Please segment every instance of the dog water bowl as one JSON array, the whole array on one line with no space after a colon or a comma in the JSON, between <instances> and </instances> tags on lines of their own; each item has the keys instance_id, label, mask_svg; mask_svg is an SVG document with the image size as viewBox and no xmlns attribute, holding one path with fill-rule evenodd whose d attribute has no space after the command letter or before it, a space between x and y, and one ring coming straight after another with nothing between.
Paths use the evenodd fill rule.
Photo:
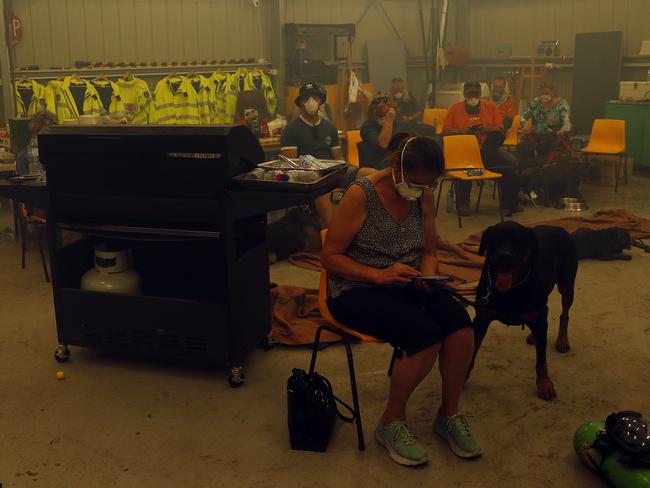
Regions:
<instances>
[{"instance_id":1,"label":"dog water bowl","mask_svg":"<svg viewBox=\"0 0 650 488\"><path fill-rule=\"evenodd\" d=\"M587 210L589 208L586 201L576 198L561 198L558 203L557 209L574 212L579 212Z\"/></svg>"}]
</instances>

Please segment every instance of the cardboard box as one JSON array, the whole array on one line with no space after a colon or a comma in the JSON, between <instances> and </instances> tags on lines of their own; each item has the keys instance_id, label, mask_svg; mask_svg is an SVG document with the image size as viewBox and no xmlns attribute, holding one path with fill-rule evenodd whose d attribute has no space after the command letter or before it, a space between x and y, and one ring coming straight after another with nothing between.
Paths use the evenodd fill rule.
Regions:
<instances>
[{"instance_id":1,"label":"cardboard box","mask_svg":"<svg viewBox=\"0 0 650 488\"><path fill-rule=\"evenodd\" d=\"M650 81L621 81L620 84L619 100L628 102L631 101L645 101L650 100Z\"/></svg>"},{"instance_id":2,"label":"cardboard box","mask_svg":"<svg viewBox=\"0 0 650 488\"><path fill-rule=\"evenodd\" d=\"M615 183L615 169L619 159L618 156L600 155L596 156L589 156L587 161L595 165L598 171L598 177L591 181L594 183L605 186L614 187ZM627 169L628 179L633 175L633 158L628 156L627 161ZM624 167L621 166L619 178L619 186L624 183Z\"/></svg>"}]
</instances>

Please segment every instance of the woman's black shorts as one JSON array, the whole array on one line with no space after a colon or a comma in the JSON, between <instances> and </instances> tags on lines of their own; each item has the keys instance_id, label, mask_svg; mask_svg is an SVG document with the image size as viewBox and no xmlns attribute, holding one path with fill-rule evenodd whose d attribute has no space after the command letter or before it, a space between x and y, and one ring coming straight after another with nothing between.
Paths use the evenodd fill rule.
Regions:
<instances>
[{"instance_id":1,"label":"woman's black shorts","mask_svg":"<svg viewBox=\"0 0 650 488\"><path fill-rule=\"evenodd\" d=\"M344 292L338 297L328 299L328 305L333 317L344 325L361 333L379 338L403 350L410 356L444 340L450 334L460 329L471 326L471 320L463 305L445 291L435 291L428 293L412 286L402 287L355 287Z\"/></svg>"}]
</instances>

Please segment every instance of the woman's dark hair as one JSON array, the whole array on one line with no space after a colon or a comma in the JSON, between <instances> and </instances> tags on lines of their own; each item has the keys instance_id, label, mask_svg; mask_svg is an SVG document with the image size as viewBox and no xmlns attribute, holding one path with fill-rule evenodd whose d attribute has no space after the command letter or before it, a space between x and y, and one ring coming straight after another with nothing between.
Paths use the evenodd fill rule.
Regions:
<instances>
[{"instance_id":1,"label":"woman's dark hair","mask_svg":"<svg viewBox=\"0 0 650 488\"><path fill-rule=\"evenodd\" d=\"M392 161L399 163L403 151L405 146L403 165L406 172L413 173L432 173L440 176L444 171L445 166L443 153L437 142L432 137L415 136L405 133L398 133L393 136L388 146L388 151L394 151L391 157Z\"/></svg>"},{"instance_id":2,"label":"woman's dark hair","mask_svg":"<svg viewBox=\"0 0 650 488\"><path fill-rule=\"evenodd\" d=\"M32 135L37 135L46 127L57 124L57 116L53 113L46 110L41 110L43 111L38 111L33 114L30 121L30 125L32 133Z\"/></svg>"}]
</instances>

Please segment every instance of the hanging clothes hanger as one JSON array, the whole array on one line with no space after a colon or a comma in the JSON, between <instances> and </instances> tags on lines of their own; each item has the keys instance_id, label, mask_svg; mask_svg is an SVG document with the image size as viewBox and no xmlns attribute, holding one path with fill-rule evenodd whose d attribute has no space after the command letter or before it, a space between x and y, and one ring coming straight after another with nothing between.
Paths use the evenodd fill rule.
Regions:
<instances>
[{"instance_id":1,"label":"hanging clothes hanger","mask_svg":"<svg viewBox=\"0 0 650 488\"><path fill-rule=\"evenodd\" d=\"M128 81L132 81L134 77L133 73L129 72L126 72L124 76L123 75L123 80Z\"/></svg>"},{"instance_id":2,"label":"hanging clothes hanger","mask_svg":"<svg viewBox=\"0 0 650 488\"><path fill-rule=\"evenodd\" d=\"M100 73L92 80L93 82L98 81L108 81L106 74L102 73Z\"/></svg>"}]
</instances>

